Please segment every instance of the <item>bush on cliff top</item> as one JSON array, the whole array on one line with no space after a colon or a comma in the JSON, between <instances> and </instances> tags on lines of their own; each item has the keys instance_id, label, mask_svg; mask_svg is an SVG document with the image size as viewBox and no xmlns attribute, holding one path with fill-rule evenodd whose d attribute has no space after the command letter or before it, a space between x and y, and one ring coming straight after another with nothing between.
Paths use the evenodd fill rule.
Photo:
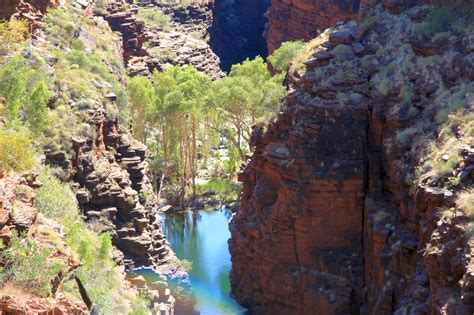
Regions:
<instances>
[{"instance_id":1,"label":"bush on cliff top","mask_svg":"<svg viewBox=\"0 0 474 315\"><path fill-rule=\"evenodd\" d=\"M281 46L271 54L268 58L268 60L275 70L279 72L286 72L293 59L302 51L306 44L302 41L289 41L281 44Z\"/></svg>"},{"instance_id":2,"label":"bush on cliff top","mask_svg":"<svg viewBox=\"0 0 474 315\"><path fill-rule=\"evenodd\" d=\"M153 7L148 8L140 8L137 14L137 18L144 22L147 27L153 29L162 29L165 31L170 31L170 18L166 15L161 12L157 9Z\"/></svg>"}]
</instances>

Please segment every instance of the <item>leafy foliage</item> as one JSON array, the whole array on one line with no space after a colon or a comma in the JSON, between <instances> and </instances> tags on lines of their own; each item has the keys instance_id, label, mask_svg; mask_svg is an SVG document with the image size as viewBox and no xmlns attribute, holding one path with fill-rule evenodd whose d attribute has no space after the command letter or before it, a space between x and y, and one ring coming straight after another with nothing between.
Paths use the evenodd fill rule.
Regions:
<instances>
[{"instance_id":1,"label":"leafy foliage","mask_svg":"<svg viewBox=\"0 0 474 315\"><path fill-rule=\"evenodd\" d=\"M223 199L227 201L233 201L238 200L241 190L241 185L237 183L231 182L227 180L214 179L206 183L197 186L197 190L200 194L211 191L214 192L218 195Z\"/></svg>"},{"instance_id":2,"label":"leafy foliage","mask_svg":"<svg viewBox=\"0 0 474 315\"><path fill-rule=\"evenodd\" d=\"M44 216L57 221L64 226L66 235L65 240L67 244L81 261L82 265L75 273L83 282L89 295L101 313L113 313L120 304L119 301L123 300L121 288L119 271L115 267L115 263L111 260L112 240L110 234L106 233L99 235L90 230L82 220L79 214L77 202L73 193L67 184L63 183L52 175L49 169L46 169L39 178L43 186L37 190L37 207ZM62 290L80 298L74 280L70 279L60 285Z\"/></svg>"},{"instance_id":3,"label":"leafy foliage","mask_svg":"<svg viewBox=\"0 0 474 315\"><path fill-rule=\"evenodd\" d=\"M130 98L133 126L133 134L135 138L143 142L145 141L145 127L147 115L151 110L151 107L154 102L155 98L155 91L152 84L146 77L141 76L137 76L130 79L127 86L127 90Z\"/></svg>"},{"instance_id":4,"label":"leafy foliage","mask_svg":"<svg viewBox=\"0 0 474 315\"><path fill-rule=\"evenodd\" d=\"M170 31L170 21L169 17L161 12L157 9L153 7L148 7L146 8L140 8L137 14L137 18L143 21L148 28L155 29L162 29L165 31Z\"/></svg>"},{"instance_id":5,"label":"leafy foliage","mask_svg":"<svg viewBox=\"0 0 474 315\"><path fill-rule=\"evenodd\" d=\"M296 56L300 54L305 45L304 41L289 41L281 44L281 46L271 54L268 58L268 60L273 67L275 69L280 72L285 72L288 68L291 62Z\"/></svg>"},{"instance_id":6,"label":"leafy foliage","mask_svg":"<svg viewBox=\"0 0 474 315\"><path fill-rule=\"evenodd\" d=\"M38 134L42 134L48 127L50 122L49 115L49 109L47 106L51 94L45 82L41 81L33 90L31 94L30 99L27 105L25 110L26 118L28 124L33 133Z\"/></svg>"},{"instance_id":7,"label":"leafy foliage","mask_svg":"<svg viewBox=\"0 0 474 315\"><path fill-rule=\"evenodd\" d=\"M39 178L43 184L43 186L36 190L37 199L36 206L41 213L50 218L60 221L66 221L77 216L78 216L78 205L74 194L66 183L61 182L58 178L52 176L49 168L46 168L40 176Z\"/></svg>"},{"instance_id":8,"label":"leafy foliage","mask_svg":"<svg viewBox=\"0 0 474 315\"><path fill-rule=\"evenodd\" d=\"M8 171L12 170L22 172L33 168L35 164L35 151L33 147L32 141L28 134L24 129L18 130L0 129L0 170L4 170Z\"/></svg>"},{"instance_id":9,"label":"leafy foliage","mask_svg":"<svg viewBox=\"0 0 474 315\"><path fill-rule=\"evenodd\" d=\"M456 206L472 219L474 219L474 189L470 189L472 190L467 190L460 193L456 201Z\"/></svg>"}]
</instances>

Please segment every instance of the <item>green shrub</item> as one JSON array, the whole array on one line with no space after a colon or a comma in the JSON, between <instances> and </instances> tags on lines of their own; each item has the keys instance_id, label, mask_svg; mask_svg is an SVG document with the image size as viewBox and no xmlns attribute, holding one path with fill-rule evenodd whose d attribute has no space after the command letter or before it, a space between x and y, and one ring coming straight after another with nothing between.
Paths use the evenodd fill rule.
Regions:
<instances>
[{"instance_id":1,"label":"green shrub","mask_svg":"<svg viewBox=\"0 0 474 315\"><path fill-rule=\"evenodd\" d=\"M59 260L50 258L51 251L42 247L33 241L27 238L23 234L21 237L14 231L8 247L0 251L0 256L2 260L6 262L6 266L3 271L3 282L13 284L14 286L26 291L43 297L48 296L51 292L51 282L59 273L63 271L65 267L64 262Z\"/></svg>"},{"instance_id":2,"label":"green shrub","mask_svg":"<svg viewBox=\"0 0 474 315\"><path fill-rule=\"evenodd\" d=\"M210 191L214 192L222 197L228 201L233 201L238 200L241 190L241 184L235 183L229 181L217 179L214 179L206 183L196 186L197 193L201 194Z\"/></svg>"},{"instance_id":3,"label":"green shrub","mask_svg":"<svg viewBox=\"0 0 474 315\"><path fill-rule=\"evenodd\" d=\"M432 9L428 14L422 26L421 31L422 36L426 38L430 38L437 33L445 32L448 31L453 22L456 17L454 13L453 9L447 6L444 6Z\"/></svg>"},{"instance_id":4,"label":"green shrub","mask_svg":"<svg viewBox=\"0 0 474 315\"><path fill-rule=\"evenodd\" d=\"M330 52L336 56L337 60L341 61L345 60L350 57L353 53L351 48L347 45L343 44L340 44L338 45Z\"/></svg>"},{"instance_id":5,"label":"green shrub","mask_svg":"<svg viewBox=\"0 0 474 315\"><path fill-rule=\"evenodd\" d=\"M62 8L57 9L49 10L45 18L47 22L45 29L46 34L48 35L48 39L53 41L61 46L70 46L74 40L79 36L80 31L80 27L76 23L78 22L73 19L78 18L77 16L73 17L70 12Z\"/></svg>"},{"instance_id":6,"label":"green shrub","mask_svg":"<svg viewBox=\"0 0 474 315\"><path fill-rule=\"evenodd\" d=\"M30 129L36 134L41 134L50 126L49 109L47 106L49 100L51 96L51 92L49 91L48 87L44 81L41 81L33 90L30 97L29 101L25 109L25 114L26 120Z\"/></svg>"},{"instance_id":7,"label":"green shrub","mask_svg":"<svg viewBox=\"0 0 474 315\"><path fill-rule=\"evenodd\" d=\"M392 88L392 83L391 81L387 79L384 79L380 81L377 87L377 89L380 94L384 96L387 96L391 90Z\"/></svg>"},{"instance_id":8,"label":"green shrub","mask_svg":"<svg viewBox=\"0 0 474 315\"><path fill-rule=\"evenodd\" d=\"M166 15L161 12L158 9L150 7L152 8L140 8L137 14L137 18L143 21L148 28L155 29L163 29L164 31L168 31L171 29L170 24L170 18Z\"/></svg>"},{"instance_id":9,"label":"green shrub","mask_svg":"<svg viewBox=\"0 0 474 315\"><path fill-rule=\"evenodd\" d=\"M10 125L17 123L20 118L20 109L21 105L25 99L25 92L27 84L27 73L29 69L25 64L26 60L21 56L17 56L11 59L10 63L0 69L0 97L4 97L7 102L5 109L0 108L0 115L5 116Z\"/></svg>"},{"instance_id":10,"label":"green shrub","mask_svg":"<svg viewBox=\"0 0 474 315\"><path fill-rule=\"evenodd\" d=\"M22 130L0 129L0 170L10 171L11 170L20 172L32 169L35 165L35 158L36 156L32 141L29 135L26 131Z\"/></svg>"},{"instance_id":11,"label":"green shrub","mask_svg":"<svg viewBox=\"0 0 474 315\"><path fill-rule=\"evenodd\" d=\"M188 273L192 271L193 266L193 262L185 259L178 259L177 263L178 267L179 268Z\"/></svg>"},{"instance_id":12,"label":"green shrub","mask_svg":"<svg viewBox=\"0 0 474 315\"><path fill-rule=\"evenodd\" d=\"M405 145L409 144L413 139L413 138L417 131L417 128L413 127L409 127L397 133L396 138L395 138L397 142Z\"/></svg>"},{"instance_id":13,"label":"green shrub","mask_svg":"<svg viewBox=\"0 0 474 315\"><path fill-rule=\"evenodd\" d=\"M150 311L149 306L151 302L151 297L147 294L146 290L140 290L138 297L137 297L133 303L131 311L130 310L129 315L146 315L150 314Z\"/></svg>"},{"instance_id":14,"label":"green shrub","mask_svg":"<svg viewBox=\"0 0 474 315\"><path fill-rule=\"evenodd\" d=\"M474 235L474 222L469 222L466 227L466 232L468 236L469 237L473 237Z\"/></svg>"},{"instance_id":15,"label":"green shrub","mask_svg":"<svg viewBox=\"0 0 474 315\"><path fill-rule=\"evenodd\" d=\"M307 45L302 41L289 41L281 44L281 46L271 54L268 58L268 60L275 70L282 72L286 72L286 71L294 58L301 53L302 49Z\"/></svg>"},{"instance_id":16,"label":"green shrub","mask_svg":"<svg viewBox=\"0 0 474 315\"><path fill-rule=\"evenodd\" d=\"M73 218L78 216L78 207L76 199L68 184L62 182L50 173L49 169L45 169L38 179L43 183L42 187L36 190L37 199L36 206L40 212L44 214L47 218L54 219L60 222L63 222L69 218Z\"/></svg>"},{"instance_id":17,"label":"green shrub","mask_svg":"<svg viewBox=\"0 0 474 315\"><path fill-rule=\"evenodd\" d=\"M351 93L349 96L350 99L352 103L356 104L360 104L361 103L363 99L363 95L362 95L358 93Z\"/></svg>"},{"instance_id":18,"label":"green shrub","mask_svg":"<svg viewBox=\"0 0 474 315\"><path fill-rule=\"evenodd\" d=\"M96 12L98 15L102 15L106 14L107 10L107 7L109 3L109 0L97 0L96 3Z\"/></svg>"}]
</instances>

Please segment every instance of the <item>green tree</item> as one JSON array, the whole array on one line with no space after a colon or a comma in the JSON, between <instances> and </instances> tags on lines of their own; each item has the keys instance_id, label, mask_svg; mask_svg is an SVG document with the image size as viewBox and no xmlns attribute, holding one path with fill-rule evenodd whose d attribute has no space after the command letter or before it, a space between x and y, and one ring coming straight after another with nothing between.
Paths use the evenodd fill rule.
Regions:
<instances>
[{"instance_id":1,"label":"green tree","mask_svg":"<svg viewBox=\"0 0 474 315\"><path fill-rule=\"evenodd\" d=\"M156 71L153 76L156 96L156 102L152 117L153 124L156 129L156 146L155 159L161 159L162 163L154 163L160 168L162 172L172 176L176 176L181 184L180 197L181 202L184 203L187 181L191 180L193 195L195 191L195 178L197 173L198 143L202 143L206 138L200 129L204 115L204 101L210 82L208 78L201 74L193 67L183 68L176 66L162 73Z\"/></svg>"},{"instance_id":2,"label":"green tree","mask_svg":"<svg viewBox=\"0 0 474 315\"><path fill-rule=\"evenodd\" d=\"M219 132L237 148L241 160L244 160L251 134L251 126L262 120L266 120L279 110L279 106L282 98L286 93L286 89L282 84L282 78L279 76L272 77L264 61L260 56L252 60L245 60L242 64L234 65L228 77L215 81L208 95L208 106L213 118L208 120L208 127Z\"/></svg>"},{"instance_id":3,"label":"green tree","mask_svg":"<svg viewBox=\"0 0 474 315\"><path fill-rule=\"evenodd\" d=\"M145 76L137 76L130 79L127 85L127 89L130 98L132 118L133 131L132 133L135 138L143 142L146 142L146 133L145 131L147 116L150 112L155 101L156 96L154 88L150 81Z\"/></svg>"},{"instance_id":4,"label":"green tree","mask_svg":"<svg viewBox=\"0 0 474 315\"><path fill-rule=\"evenodd\" d=\"M276 50L268 57L268 61L277 72L286 72L291 62L302 50L305 46L305 43L302 41L288 41L283 43L282 43L280 47Z\"/></svg>"},{"instance_id":5,"label":"green tree","mask_svg":"<svg viewBox=\"0 0 474 315\"><path fill-rule=\"evenodd\" d=\"M0 97L3 97L6 101L6 105L0 114L6 117L10 125L17 123L20 118L20 107L26 97L27 77L27 70L25 66L25 59L22 57L16 57L11 59L7 65L0 69Z\"/></svg>"}]
</instances>

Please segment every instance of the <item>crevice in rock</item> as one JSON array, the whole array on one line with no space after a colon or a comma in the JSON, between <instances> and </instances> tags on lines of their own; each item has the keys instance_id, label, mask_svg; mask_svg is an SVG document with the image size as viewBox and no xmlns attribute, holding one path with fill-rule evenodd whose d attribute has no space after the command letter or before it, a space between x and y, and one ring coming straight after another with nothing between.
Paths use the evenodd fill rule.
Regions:
<instances>
[{"instance_id":1,"label":"crevice in rock","mask_svg":"<svg viewBox=\"0 0 474 315\"><path fill-rule=\"evenodd\" d=\"M267 55L267 46L263 35L267 21L265 14L270 5L270 0L216 0L213 9L213 23L209 31L211 36L210 41L211 48L221 58L221 68L225 71L229 71L232 65L242 62L247 58L251 59L259 55L265 58Z\"/></svg>"}]
</instances>

